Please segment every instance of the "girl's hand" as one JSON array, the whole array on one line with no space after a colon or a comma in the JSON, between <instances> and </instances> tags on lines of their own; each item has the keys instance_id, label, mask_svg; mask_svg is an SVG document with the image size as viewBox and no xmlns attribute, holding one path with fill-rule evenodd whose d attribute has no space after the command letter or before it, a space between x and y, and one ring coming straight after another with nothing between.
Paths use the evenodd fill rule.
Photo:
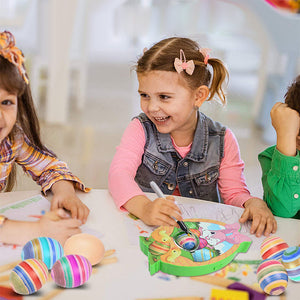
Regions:
<instances>
[{"instance_id":1,"label":"girl's hand","mask_svg":"<svg viewBox=\"0 0 300 300\"><path fill-rule=\"evenodd\" d=\"M181 214L180 210L174 202L175 198L172 196L168 196L165 198L158 198L153 201L151 201L145 205L142 214L140 218L145 224L150 225L167 225L174 226L178 227L178 225L172 217L176 218L178 220L182 220Z\"/></svg>"},{"instance_id":2,"label":"girl's hand","mask_svg":"<svg viewBox=\"0 0 300 300\"><path fill-rule=\"evenodd\" d=\"M290 156L294 156L296 153L297 144L296 143L300 128L300 117L298 112L288 107L286 103L277 102L273 107L270 113L272 121L273 126L276 131L277 137L277 148L282 154Z\"/></svg>"},{"instance_id":3,"label":"girl's hand","mask_svg":"<svg viewBox=\"0 0 300 300\"><path fill-rule=\"evenodd\" d=\"M52 185L51 189L54 194L51 203L51 211L60 208L64 208L70 212L72 218L81 220L83 224L85 223L89 214L89 208L77 197L72 181L61 180Z\"/></svg>"},{"instance_id":4,"label":"girl's hand","mask_svg":"<svg viewBox=\"0 0 300 300\"><path fill-rule=\"evenodd\" d=\"M275 233L277 229L277 223L272 213L263 200L258 198L251 198L244 203L245 210L238 222L245 223L248 219L252 220L252 225L250 231L251 234L254 234L256 231L256 236L259 237L264 233L265 236L269 236L271 233Z\"/></svg>"},{"instance_id":5,"label":"girl's hand","mask_svg":"<svg viewBox=\"0 0 300 300\"><path fill-rule=\"evenodd\" d=\"M59 241L63 247L66 240L71 236L75 234L82 233L79 227L83 224L80 220L72 218L62 209L58 209L53 211L49 214L47 213L36 223L38 230L37 236L44 236L53 238Z\"/></svg>"}]
</instances>

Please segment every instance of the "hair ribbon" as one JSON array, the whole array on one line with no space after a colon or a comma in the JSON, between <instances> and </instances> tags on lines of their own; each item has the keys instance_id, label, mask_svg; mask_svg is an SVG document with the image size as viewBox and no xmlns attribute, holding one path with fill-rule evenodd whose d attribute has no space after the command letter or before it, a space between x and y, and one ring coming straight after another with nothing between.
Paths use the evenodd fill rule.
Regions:
<instances>
[{"instance_id":1,"label":"hair ribbon","mask_svg":"<svg viewBox=\"0 0 300 300\"><path fill-rule=\"evenodd\" d=\"M177 72L180 73L181 73L184 69L187 74L192 75L194 71L195 66L193 60L186 61L185 55L183 50L181 48L180 50L180 58L175 58L174 62L174 66Z\"/></svg>"},{"instance_id":2,"label":"hair ribbon","mask_svg":"<svg viewBox=\"0 0 300 300\"><path fill-rule=\"evenodd\" d=\"M30 83L26 74L26 71L23 64L25 59L20 49L15 46L15 39L13 35L8 31L3 31L5 32L0 32L0 55L6 59L17 67L26 84Z\"/></svg>"},{"instance_id":3,"label":"hair ribbon","mask_svg":"<svg viewBox=\"0 0 300 300\"><path fill-rule=\"evenodd\" d=\"M200 48L199 52L203 55L204 59L204 64L205 64L207 65L209 57L209 53L211 52L211 49L207 48Z\"/></svg>"}]
</instances>

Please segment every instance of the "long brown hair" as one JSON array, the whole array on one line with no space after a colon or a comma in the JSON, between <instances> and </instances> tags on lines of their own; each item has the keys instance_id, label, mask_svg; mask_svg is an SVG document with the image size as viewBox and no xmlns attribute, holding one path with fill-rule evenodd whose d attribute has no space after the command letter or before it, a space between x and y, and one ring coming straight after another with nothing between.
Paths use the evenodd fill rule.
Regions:
<instances>
[{"instance_id":1,"label":"long brown hair","mask_svg":"<svg viewBox=\"0 0 300 300\"><path fill-rule=\"evenodd\" d=\"M18 131L18 128L21 128L33 146L39 150L47 152L49 155L56 156L45 147L41 141L40 134L40 127L37 115L35 109L33 101L29 84L26 84L23 78L15 65L14 65L0 55L0 87L10 93L17 95L18 100L17 115L17 120L15 125L9 135L9 138L13 141ZM15 183L16 179L16 168L14 164L10 173L8 179L5 191L11 191Z\"/></svg>"},{"instance_id":2,"label":"long brown hair","mask_svg":"<svg viewBox=\"0 0 300 300\"><path fill-rule=\"evenodd\" d=\"M138 74L144 73L156 70L176 72L174 65L175 58L178 57L181 49L183 50L187 60L193 60L195 65L194 71L192 75L189 75L185 72L181 72L180 74L187 84L189 88L193 90L204 84L209 87L210 93L207 101L213 99L214 95L217 94L222 103L226 104L226 97L222 87L224 81L229 77L228 72L221 60L214 58L208 58L208 64L213 68L213 77L211 81L212 75L208 67L204 62L205 57L203 55L200 51L199 45L194 41L188 38L172 37L163 40L154 45L150 49L145 51L143 55L138 60L136 70Z\"/></svg>"},{"instance_id":3,"label":"long brown hair","mask_svg":"<svg viewBox=\"0 0 300 300\"><path fill-rule=\"evenodd\" d=\"M299 113L300 113L300 76L299 74L288 88L287 92L285 95L285 102L288 106L289 107L295 110Z\"/></svg>"}]
</instances>

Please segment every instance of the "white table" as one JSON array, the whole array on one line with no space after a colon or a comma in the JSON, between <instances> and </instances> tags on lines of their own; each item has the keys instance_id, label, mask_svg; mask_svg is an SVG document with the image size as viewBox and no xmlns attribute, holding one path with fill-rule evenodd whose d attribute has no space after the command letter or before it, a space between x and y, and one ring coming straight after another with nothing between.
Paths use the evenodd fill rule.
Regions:
<instances>
[{"instance_id":1,"label":"white table","mask_svg":"<svg viewBox=\"0 0 300 300\"><path fill-rule=\"evenodd\" d=\"M116 249L115 255L118 259L117 263L102 266L98 268L98 272L92 275L88 282L81 287L74 289L66 289L54 299L90 299L113 300L131 300L142 298L181 297L188 296L201 296L208 300L212 286L201 282L195 281L185 277L176 278L171 275L172 279L168 281L160 279L156 276L151 276L148 270L147 262L147 258L141 251L137 245L132 245L129 241L127 228L124 224L125 213L118 211L110 195L107 190L94 190L86 194L79 192L77 193L82 200L91 210L86 226L104 234L102 240L106 249ZM276 235L281 237L291 246L300 244L300 221L292 219L276 218L278 222L278 230ZM1 206L36 195L39 191L34 191L3 193L0 194ZM31 296L27 296L26 299L41 299L57 286L52 282L46 284L38 293ZM300 283L289 282L285 295L287 299L296 299L295 294L300 292ZM197 200L180 197L177 200L178 203L190 203ZM279 297L267 297L273 300L280 299ZM148 194L153 199L155 198L154 194ZM260 254L258 253L256 259L260 259Z\"/></svg>"}]
</instances>

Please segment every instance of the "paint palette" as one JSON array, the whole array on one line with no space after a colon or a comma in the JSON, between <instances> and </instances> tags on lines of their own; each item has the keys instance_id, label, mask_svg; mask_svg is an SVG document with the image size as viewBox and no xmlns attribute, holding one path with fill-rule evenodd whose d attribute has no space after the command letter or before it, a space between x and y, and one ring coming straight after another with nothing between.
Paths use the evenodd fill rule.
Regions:
<instances>
[{"instance_id":1,"label":"paint palette","mask_svg":"<svg viewBox=\"0 0 300 300\"><path fill-rule=\"evenodd\" d=\"M228 224L214 220L202 219L189 219L183 220L193 235L187 235L177 227L169 226L161 226L154 230L149 237L140 236L140 247L143 253L148 256L149 268L150 274L152 275L159 271L178 276L198 276L214 272L229 264L239 252L247 252L251 244L251 239L239 232L240 228L240 223Z\"/></svg>"}]
</instances>

